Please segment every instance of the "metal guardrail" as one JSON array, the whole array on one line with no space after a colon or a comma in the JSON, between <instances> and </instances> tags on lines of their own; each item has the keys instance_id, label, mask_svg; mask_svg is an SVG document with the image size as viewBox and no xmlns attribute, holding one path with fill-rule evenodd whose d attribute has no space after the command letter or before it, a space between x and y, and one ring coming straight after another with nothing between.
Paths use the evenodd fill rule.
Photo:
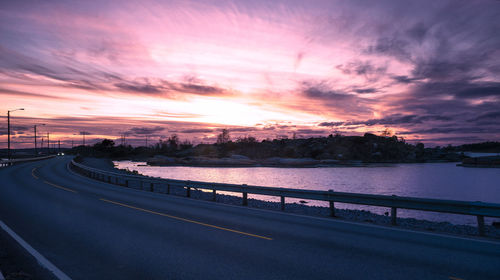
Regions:
<instances>
[{"instance_id":1,"label":"metal guardrail","mask_svg":"<svg viewBox=\"0 0 500 280\"><path fill-rule=\"evenodd\" d=\"M49 156L40 157L28 158L15 159L7 160L0 160L0 167L10 166L11 165L19 163L28 162L34 161L47 159L55 157L55 155L51 155Z\"/></svg>"},{"instance_id":2,"label":"metal guardrail","mask_svg":"<svg viewBox=\"0 0 500 280\"><path fill-rule=\"evenodd\" d=\"M484 217L500 217L500 204L479 202L448 200L395 196L352 193L342 192L297 189L230 184L157 178L139 175L134 175L105 171L90 167L71 161L70 165L81 173L91 178L122 186L129 187L132 181L138 181L142 189L145 184L149 184L149 190L154 192L155 184L164 184L166 187L166 193L169 194L171 187L179 187L185 189L187 198L191 196L191 189L205 189L212 190L213 194L213 200L216 201L216 191L221 191L242 193L242 205L248 205L247 198L249 194L253 194L273 196L277 196L281 198L281 210L285 210L285 197L324 201L328 201L330 209L330 216L335 217L335 209L334 202L375 206L391 208L391 223L396 226L397 208L415 210L459 214L477 216L478 230L479 235L484 236L485 232Z\"/></svg>"}]
</instances>

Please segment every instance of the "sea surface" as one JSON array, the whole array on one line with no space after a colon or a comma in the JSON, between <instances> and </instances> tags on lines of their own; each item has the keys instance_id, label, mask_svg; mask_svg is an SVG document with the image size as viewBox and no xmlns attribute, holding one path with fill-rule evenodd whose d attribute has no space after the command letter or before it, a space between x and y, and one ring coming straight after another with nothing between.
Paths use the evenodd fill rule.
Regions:
<instances>
[{"instance_id":1,"label":"sea surface","mask_svg":"<svg viewBox=\"0 0 500 280\"><path fill-rule=\"evenodd\" d=\"M144 175L174 179L213 182L278 187L318 190L331 190L345 192L390 195L429 198L500 203L500 168L468 168L456 166L456 163L391 164L382 166L364 167L341 167L295 168L251 167L169 167L145 166L145 162L118 161L114 163L120 168L134 170ZM463 224L476 225L476 217L469 216L398 209L398 216L438 221L446 221L456 224ZM336 207L343 208L368 210L380 214L390 211L386 208L354 205L336 203ZM268 201L279 201L279 197L259 196L249 196L249 198L256 198ZM307 205L327 206L327 202L313 201L307 201ZM300 203L298 199L287 199L287 202L293 202ZM487 224L494 219L486 219Z\"/></svg>"}]
</instances>

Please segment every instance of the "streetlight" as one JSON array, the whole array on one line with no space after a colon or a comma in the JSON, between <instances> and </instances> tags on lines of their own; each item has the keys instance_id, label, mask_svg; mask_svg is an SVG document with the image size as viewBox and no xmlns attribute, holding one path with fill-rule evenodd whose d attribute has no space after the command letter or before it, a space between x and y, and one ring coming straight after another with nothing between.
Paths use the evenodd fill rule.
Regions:
<instances>
[{"instance_id":1,"label":"streetlight","mask_svg":"<svg viewBox=\"0 0 500 280\"><path fill-rule=\"evenodd\" d=\"M17 108L19 109L12 110L8 110L8 158L10 161L11 157L10 142L10 113L16 111L20 110L24 110L24 108Z\"/></svg>"},{"instance_id":2,"label":"streetlight","mask_svg":"<svg viewBox=\"0 0 500 280\"><path fill-rule=\"evenodd\" d=\"M37 125L34 125L34 137L35 151L35 155L38 155L37 150L37 135L36 137L37 130ZM39 124L38 126L45 126L45 124Z\"/></svg>"}]
</instances>

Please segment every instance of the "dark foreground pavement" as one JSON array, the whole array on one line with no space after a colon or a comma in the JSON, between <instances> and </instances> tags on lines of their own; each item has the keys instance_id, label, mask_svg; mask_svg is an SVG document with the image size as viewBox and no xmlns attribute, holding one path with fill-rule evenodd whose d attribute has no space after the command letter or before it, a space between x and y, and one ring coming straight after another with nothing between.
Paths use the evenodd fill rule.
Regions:
<instances>
[{"instance_id":1,"label":"dark foreground pavement","mask_svg":"<svg viewBox=\"0 0 500 280\"><path fill-rule=\"evenodd\" d=\"M500 243L432 234L310 217L252 209L135 190L102 183L76 175L67 169L68 157L60 157L52 159L0 169L0 219L39 252L73 279L382 279L500 279Z\"/></svg>"}]
</instances>

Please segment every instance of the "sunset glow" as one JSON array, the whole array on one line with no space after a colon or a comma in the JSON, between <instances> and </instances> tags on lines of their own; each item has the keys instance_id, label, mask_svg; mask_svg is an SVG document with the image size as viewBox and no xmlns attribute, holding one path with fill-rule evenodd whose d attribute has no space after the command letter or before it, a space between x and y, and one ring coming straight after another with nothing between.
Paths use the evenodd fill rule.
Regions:
<instances>
[{"instance_id":1,"label":"sunset glow","mask_svg":"<svg viewBox=\"0 0 500 280\"><path fill-rule=\"evenodd\" d=\"M390 2L382 2L375 6L369 1L312 1L239 1L126 1L102 3L98 1L56 2L3 1L0 5L0 78L1 146L6 147L6 111L22 107L26 109L12 114L14 147L30 147L34 124L45 123L41 133L49 132L67 146L81 139L80 132L89 132L89 143L104 138L116 139L126 133L133 145L146 135L158 139L174 134L194 142L213 142L222 128L229 128L233 137L252 135L259 138L326 136L330 134L361 135L366 132L378 134L388 128L412 143L419 141L433 145L466 143L500 139L500 2L494 1Z\"/></svg>"}]
</instances>

